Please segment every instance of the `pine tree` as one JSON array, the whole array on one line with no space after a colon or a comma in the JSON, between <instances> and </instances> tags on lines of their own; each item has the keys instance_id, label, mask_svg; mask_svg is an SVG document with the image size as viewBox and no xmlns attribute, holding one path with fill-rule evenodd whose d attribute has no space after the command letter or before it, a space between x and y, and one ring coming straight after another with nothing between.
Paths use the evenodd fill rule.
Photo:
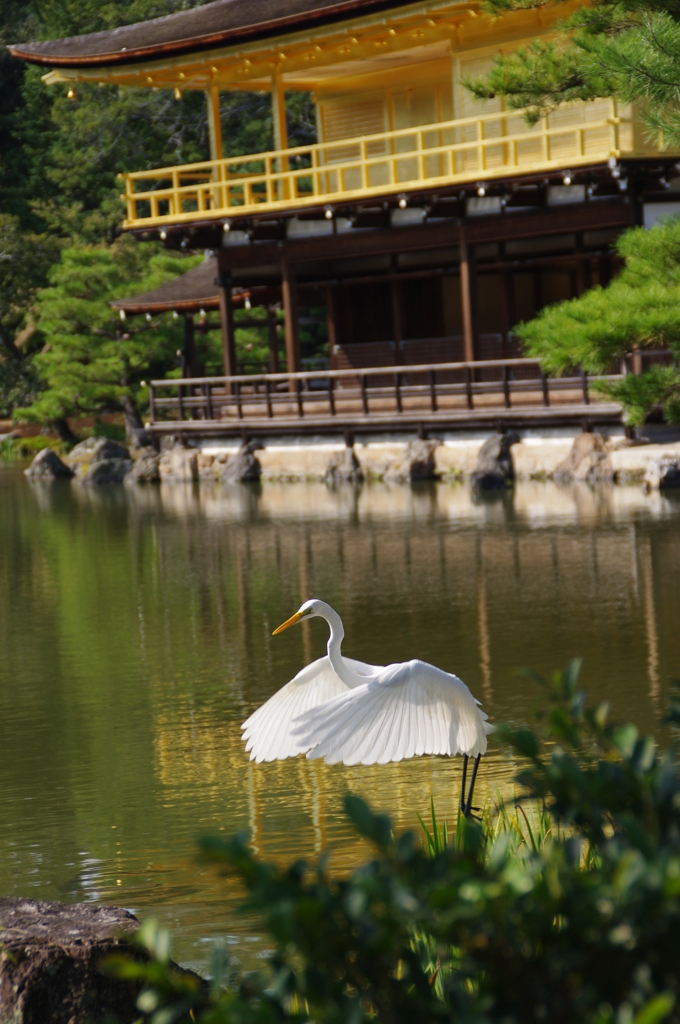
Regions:
<instances>
[{"instance_id":1,"label":"pine tree","mask_svg":"<svg viewBox=\"0 0 680 1024\"><path fill-rule=\"evenodd\" d=\"M506 55L499 55L487 77L464 82L479 99L503 96L509 109L523 110L530 125L563 102L612 96L624 103L635 102L649 139L662 149L680 149L680 3L676 0L593 0L574 11L566 10L554 40L537 40ZM636 349L665 348L672 350L672 365L651 365L640 374L630 374L616 385L602 385L600 389L622 403L631 424L641 424L652 411L661 412L668 421L680 422L680 222L672 220L649 231L634 229L621 237L616 246L625 263L625 270L607 289L596 288L579 298L545 310L533 321L516 328L529 353L540 357L546 369L557 373L577 364L597 373L611 372ZM542 7L545 0L484 0L487 11L494 14ZM557 7L569 0L555 0Z\"/></svg>"},{"instance_id":2,"label":"pine tree","mask_svg":"<svg viewBox=\"0 0 680 1024\"><path fill-rule=\"evenodd\" d=\"M647 126L649 137L662 147L677 148L680 144L680 8L676 0L594 0L571 13L567 12L559 25L557 39L550 41L538 40L509 54L498 56L490 73L483 79L465 81L478 98L505 96L510 109L526 109L529 122L534 122L562 102L575 99L588 100L598 97L615 96L623 102L641 103L640 115ZM493 14L544 6L544 0L486 0L484 7ZM556 0L557 5L567 4L567 0Z\"/></svg>"},{"instance_id":3,"label":"pine tree","mask_svg":"<svg viewBox=\"0 0 680 1024\"><path fill-rule=\"evenodd\" d=\"M68 435L67 418L123 411L130 434L139 424L139 414L146 406L146 393L141 381L164 374L169 366L177 365L176 350L182 344L181 329L169 313L151 320L122 321L109 304L113 299L155 288L197 264L201 257L177 257L159 250L155 243L138 243L124 235L111 245L67 247L49 273L50 286L39 293L37 328L44 346L32 361L43 387L33 404L14 413L20 420L53 424L63 435Z\"/></svg>"},{"instance_id":4,"label":"pine tree","mask_svg":"<svg viewBox=\"0 0 680 1024\"><path fill-rule=\"evenodd\" d=\"M604 374L618 371L622 360L629 360L631 352L653 349L671 350L671 365L653 364L638 376L630 372L620 382L597 384L598 389L623 405L629 422L633 426L641 425L652 412L661 413L668 422L680 423L680 218L671 218L650 229L636 228L621 236L615 245L625 264L619 276L605 288L596 287L578 298L544 309L533 321L519 325L516 330L528 353L540 359L547 371L559 373L579 364L591 373Z\"/></svg>"}]
</instances>

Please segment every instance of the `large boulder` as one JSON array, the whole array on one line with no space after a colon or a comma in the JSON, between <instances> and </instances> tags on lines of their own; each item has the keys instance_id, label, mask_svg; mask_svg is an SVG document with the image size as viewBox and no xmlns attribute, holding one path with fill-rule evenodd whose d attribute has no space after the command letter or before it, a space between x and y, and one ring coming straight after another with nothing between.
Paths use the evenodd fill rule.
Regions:
<instances>
[{"instance_id":1,"label":"large boulder","mask_svg":"<svg viewBox=\"0 0 680 1024\"><path fill-rule=\"evenodd\" d=\"M332 455L328 463L324 477L325 483L334 484L346 482L357 483L363 481L363 473L353 448L347 448Z\"/></svg>"},{"instance_id":2,"label":"large boulder","mask_svg":"<svg viewBox=\"0 0 680 1024\"><path fill-rule=\"evenodd\" d=\"M130 472L125 476L125 484L142 483L158 483L160 480L160 455L151 448L139 449L136 458Z\"/></svg>"},{"instance_id":3,"label":"large boulder","mask_svg":"<svg viewBox=\"0 0 680 1024\"><path fill-rule=\"evenodd\" d=\"M65 460L73 470L79 481L86 483L121 483L132 466L130 452L125 445L106 437L93 436L75 446Z\"/></svg>"},{"instance_id":4,"label":"large boulder","mask_svg":"<svg viewBox=\"0 0 680 1024\"><path fill-rule=\"evenodd\" d=\"M198 480L198 463L196 450L177 445L161 452L159 463L159 474L162 482L174 482L191 483Z\"/></svg>"},{"instance_id":5,"label":"large boulder","mask_svg":"<svg viewBox=\"0 0 680 1024\"><path fill-rule=\"evenodd\" d=\"M412 482L437 479L440 475L437 469L435 459L435 452L441 442L435 439L419 439L409 443L407 447L399 461L388 466L383 475L384 480L392 482Z\"/></svg>"},{"instance_id":6,"label":"large boulder","mask_svg":"<svg viewBox=\"0 0 680 1024\"><path fill-rule=\"evenodd\" d=\"M612 480L614 475L611 463L610 453L605 440L599 433L583 432L575 438L568 456L554 469L553 478L559 482L578 481L593 482L597 481Z\"/></svg>"},{"instance_id":7,"label":"large boulder","mask_svg":"<svg viewBox=\"0 0 680 1024\"><path fill-rule=\"evenodd\" d=\"M130 451L125 445L106 437L93 436L78 444L73 448L67 458L67 462L75 469L79 466L88 467L91 463L112 459L119 459L130 460Z\"/></svg>"},{"instance_id":8,"label":"large boulder","mask_svg":"<svg viewBox=\"0 0 680 1024\"><path fill-rule=\"evenodd\" d=\"M519 434L513 430L506 433L494 435L486 440L479 451L475 468L471 475L472 484L476 489L481 491L505 489L513 483L515 477L511 451L512 446L520 441Z\"/></svg>"},{"instance_id":9,"label":"large boulder","mask_svg":"<svg viewBox=\"0 0 680 1024\"><path fill-rule=\"evenodd\" d=\"M652 490L680 489L680 461L677 457L667 456L649 464L643 480L643 489L648 492Z\"/></svg>"},{"instance_id":10,"label":"large boulder","mask_svg":"<svg viewBox=\"0 0 680 1024\"><path fill-rule=\"evenodd\" d=\"M79 478L83 484L121 484L133 468L132 460L120 458L109 458L90 463Z\"/></svg>"},{"instance_id":11,"label":"large boulder","mask_svg":"<svg viewBox=\"0 0 680 1024\"><path fill-rule=\"evenodd\" d=\"M121 943L125 936L131 937L139 926L137 919L125 909L87 904L70 905L17 898L2 898L0 902L0 1021L7 1024L103 1024L107 1021L131 1021L140 1017L135 1005L138 987L126 981L120 981L102 973L100 966L105 956L121 951Z\"/></svg>"},{"instance_id":12,"label":"large boulder","mask_svg":"<svg viewBox=\"0 0 680 1024\"><path fill-rule=\"evenodd\" d=\"M56 453L49 448L45 448L36 456L31 465L25 470L25 474L31 479L50 480L71 478L74 474L72 469L62 461Z\"/></svg>"},{"instance_id":13,"label":"large boulder","mask_svg":"<svg viewBox=\"0 0 680 1024\"><path fill-rule=\"evenodd\" d=\"M220 480L224 483L239 483L259 481L262 474L261 464L254 452L263 447L259 441L250 441L241 448L237 454L229 458L220 475Z\"/></svg>"}]
</instances>

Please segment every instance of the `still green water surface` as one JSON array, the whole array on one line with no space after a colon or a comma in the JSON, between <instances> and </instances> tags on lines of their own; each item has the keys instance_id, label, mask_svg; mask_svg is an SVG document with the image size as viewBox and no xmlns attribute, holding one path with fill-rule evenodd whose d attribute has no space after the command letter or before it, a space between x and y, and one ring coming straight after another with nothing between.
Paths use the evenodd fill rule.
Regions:
<instances>
[{"instance_id":1,"label":"still green water surface","mask_svg":"<svg viewBox=\"0 0 680 1024\"><path fill-rule=\"evenodd\" d=\"M205 970L214 938L226 940L241 966L251 968L267 948L256 923L237 916L238 886L194 862L196 835L248 829L258 850L285 860L333 847L332 865L344 870L364 855L342 815L342 795L349 786L392 813L399 828L414 826L433 793L440 812L453 814L460 778L460 760L424 758L393 766L349 769L299 760L257 767L246 760L238 724L305 663L324 652L326 626L313 621L274 639L270 632L311 595L329 600L345 618L345 652L376 664L419 657L460 674L494 719L527 720L538 694L533 683L512 674L521 665L547 673L579 654L585 657L583 679L592 698L609 698L616 714L657 733L669 678L680 675L680 504L674 499L644 495L636 488L587 489L523 483L511 494L475 504L466 486L327 488L322 485L267 485L261 490L128 489L30 485L16 466L0 469L0 894L117 903L169 926L175 934L174 953L179 960ZM492 747L480 770L480 797L507 783L513 769Z\"/></svg>"}]
</instances>

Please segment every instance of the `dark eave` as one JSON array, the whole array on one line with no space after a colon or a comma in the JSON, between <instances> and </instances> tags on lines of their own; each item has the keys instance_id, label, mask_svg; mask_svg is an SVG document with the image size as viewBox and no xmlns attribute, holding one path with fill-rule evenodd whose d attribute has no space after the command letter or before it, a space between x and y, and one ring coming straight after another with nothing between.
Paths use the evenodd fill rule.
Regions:
<instances>
[{"instance_id":1,"label":"dark eave","mask_svg":"<svg viewBox=\"0 0 680 1024\"><path fill-rule=\"evenodd\" d=\"M278 36L384 10L405 6L413 0L342 0L338 3L321 0L217 0L204 6L112 30L55 40L16 44L8 47L12 55L33 63L55 67L100 67L131 64L164 56L177 55Z\"/></svg>"},{"instance_id":2,"label":"dark eave","mask_svg":"<svg viewBox=\"0 0 680 1024\"><path fill-rule=\"evenodd\" d=\"M214 283L219 272L216 257L210 257L193 269L149 292L113 301L111 305L114 310L122 310L129 315L149 313L154 314L170 311L189 313L197 312L201 309L217 309L219 305L218 286Z\"/></svg>"}]
</instances>

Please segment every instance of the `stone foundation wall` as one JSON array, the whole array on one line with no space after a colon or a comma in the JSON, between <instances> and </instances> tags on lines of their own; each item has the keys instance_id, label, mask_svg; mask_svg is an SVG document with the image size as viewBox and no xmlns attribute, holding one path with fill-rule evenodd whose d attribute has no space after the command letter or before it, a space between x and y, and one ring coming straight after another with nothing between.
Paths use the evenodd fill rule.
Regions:
<instances>
[{"instance_id":1,"label":"stone foundation wall","mask_svg":"<svg viewBox=\"0 0 680 1024\"><path fill-rule=\"evenodd\" d=\"M63 462L48 449L38 455L26 473L33 480L71 479L78 485L181 483L188 485L228 485L258 481L283 482L324 481L329 484L378 480L393 483L405 483L428 479L459 480L470 479L474 487L485 489L509 486L513 480L608 482L642 486L648 490L680 487L680 440L659 444L643 440L631 441L619 434L608 438L596 433L561 433L540 437L512 432L503 435L451 436L421 440L406 436L359 439L351 450L335 437L285 442L279 438L247 443L206 441L199 447L182 447L164 439L160 454L150 448L129 450L99 437L78 445Z\"/></svg>"},{"instance_id":2,"label":"stone foundation wall","mask_svg":"<svg viewBox=\"0 0 680 1024\"><path fill-rule=\"evenodd\" d=\"M262 470L262 480L285 482L326 479L329 465L346 451L343 442L320 440L316 442L283 444L279 441L265 441L256 454ZM615 482L626 484L641 484L651 468L668 458L680 460L680 442L669 444L631 444L622 437L605 438L607 454L607 476ZM570 454L576 434L547 438L525 437L511 447L516 480L539 480L552 479L558 467ZM394 476L393 471L402 464L412 439L403 439L356 441L353 450L364 479L381 479ZM466 479L474 472L480 450L486 437L467 439L444 439L434 448L434 465L436 474L446 480ZM212 461L216 471L238 452L238 445L218 445L208 443L202 447L199 461L206 467Z\"/></svg>"}]
</instances>

